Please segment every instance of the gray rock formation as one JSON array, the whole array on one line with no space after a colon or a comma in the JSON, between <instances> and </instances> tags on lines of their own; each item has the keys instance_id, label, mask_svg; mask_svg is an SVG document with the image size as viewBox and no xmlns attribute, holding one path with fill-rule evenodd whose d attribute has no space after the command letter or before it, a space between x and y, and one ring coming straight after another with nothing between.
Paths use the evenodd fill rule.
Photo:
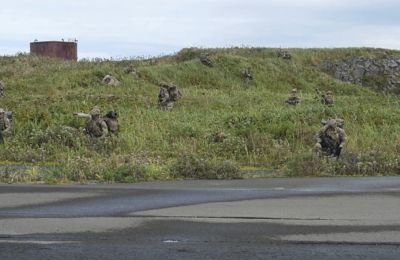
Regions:
<instances>
[{"instance_id":1,"label":"gray rock formation","mask_svg":"<svg viewBox=\"0 0 400 260\"><path fill-rule=\"evenodd\" d=\"M353 56L334 61L325 61L322 66L325 71L332 75L337 79L348 82L385 91L392 91L400 93L400 57L389 56L372 58L371 57Z\"/></svg>"}]
</instances>

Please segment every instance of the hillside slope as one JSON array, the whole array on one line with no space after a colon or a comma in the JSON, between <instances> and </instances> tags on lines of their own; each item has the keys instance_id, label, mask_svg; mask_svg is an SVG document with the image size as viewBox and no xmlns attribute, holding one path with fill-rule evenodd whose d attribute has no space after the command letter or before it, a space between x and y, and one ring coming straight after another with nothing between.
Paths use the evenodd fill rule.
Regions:
<instances>
[{"instance_id":1,"label":"hillside slope","mask_svg":"<svg viewBox=\"0 0 400 260\"><path fill-rule=\"evenodd\" d=\"M383 54L400 58L400 52L378 49L289 49L293 59L287 60L278 57L276 49L260 48L198 49L184 49L175 55L143 60L101 60L70 62L25 55L0 58L0 78L6 85L6 97L1 99L1 107L14 112L14 133L0 149L0 159L3 165L31 165L22 175L3 166L1 178L5 181L36 180L53 181L132 181L181 177L222 178L237 177L237 165L244 169L272 169L283 175L398 174L400 170L397 159L400 148L400 120L398 96L337 80L323 69L324 62L338 60L353 56L376 57ZM314 136L320 126L321 119L343 117L348 140L342 158L337 162L330 159L316 157L313 152ZM73 116L73 112L88 112L96 104L104 111L115 110L120 114L121 131L118 136L104 140L93 139L73 129L84 126L84 121ZM184 96L170 112L157 110L158 85L161 81L175 83ZM334 107L325 107L316 98L315 87L322 91L331 90L335 93L336 103ZM300 92L302 102L296 108L283 104L289 93L295 86ZM102 84L101 80L108 73L122 81L119 87L113 87ZM204 66L197 57L207 51L216 65L212 68ZM250 66L254 79L249 84L240 78L240 70ZM138 70L140 77L135 77L125 71L130 64ZM227 138L221 142L215 142L214 135L223 132ZM35 165L45 166L46 171L36 171Z\"/></svg>"}]
</instances>

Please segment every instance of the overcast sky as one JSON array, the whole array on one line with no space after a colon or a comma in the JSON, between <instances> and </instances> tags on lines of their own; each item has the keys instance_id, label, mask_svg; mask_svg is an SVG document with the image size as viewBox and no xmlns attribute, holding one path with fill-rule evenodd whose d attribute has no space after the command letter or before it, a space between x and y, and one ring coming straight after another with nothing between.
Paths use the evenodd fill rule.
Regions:
<instances>
[{"instance_id":1,"label":"overcast sky","mask_svg":"<svg viewBox=\"0 0 400 260\"><path fill-rule=\"evenodd\" d=\"M69 39L78 39L78 58L100 57L113 58L144 56L154 56L173 53L185 47L221 47L242 46L265 47L359 47L364 46L400 49L400 0L394 0L178 0L57 0L5 0L1 2L0 17L0 55L8 55L20 52L29 52L29 43L35 39L39 41Z\"/></svg>"}]
</instances>

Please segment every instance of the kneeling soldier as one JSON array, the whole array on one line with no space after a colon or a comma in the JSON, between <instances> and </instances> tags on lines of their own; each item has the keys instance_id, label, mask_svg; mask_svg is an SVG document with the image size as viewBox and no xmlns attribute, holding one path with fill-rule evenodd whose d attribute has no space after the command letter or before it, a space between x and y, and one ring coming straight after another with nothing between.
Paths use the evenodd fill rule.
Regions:
<instances>
[{"instance_id":1,"label":"kneeling soldier","mask_svg":"<svg viewBox=\"0 0 400 260\"><path fill-rule=\"evenodd\" d=\"M100 116L100 110L98 107L94 107L89 113L90 114L82 113L77 113L73 114L79 117L88 119L87 120L87 122L85 126L85 132L91 136L94 137L103 138L107 136L108 134L108 127L105 120L101 117Z\"/></svg>"}]
</instances>

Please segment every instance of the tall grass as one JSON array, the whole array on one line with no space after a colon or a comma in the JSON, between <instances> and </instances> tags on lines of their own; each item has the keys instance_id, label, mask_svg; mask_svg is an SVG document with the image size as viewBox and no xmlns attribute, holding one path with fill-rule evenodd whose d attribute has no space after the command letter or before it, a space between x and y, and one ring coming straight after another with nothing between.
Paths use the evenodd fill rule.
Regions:
<instances>
[{"instance_id":1,"label":"tall grass","mask_svg":"<svg viewBox=\"0 0 400 260\"><path fill-rule=\"evenodd\" d=\"M310 175L326 174L324 167L330 169L328 174L363 174L348 165L345 171L336 164L326 164L323 159L313 157L314 134L318 131L321 119L340 117L344 119L348 140L345 150L356 159L351 161L353 165L374 161L372 154L380 154L376 163L383 165L394 164L400 149L399 100L396 95L385 94L356 85L341 82L323 72L320 67L324 60L337 59L351 55L377 56L384 52L399 56L400 52L377 49L291 49L293 60L285 60L278 58L276 49L263 48L197 49L183 49L175 55L145 60L108 60L71 62L26 55L0 58L0 79L6 83L6 97L1 100L1 107L14 112L14 133L0 149L0 160L5 164L56 165L58 170L53 173L54 180L89 181L134 181L181 176L175 169L183 169L182 159L187 158L195 162L208 161L205 168L216 168L219 162L227 167L215 171L219 177L224 169L235 174L235 165L275 169L289 175ZM85 123L73 116L73 112L88 111L97 104L104 111L115 110L120 114L121 131L119 135L105 140L94 140L78 131ZM169 112L157 110L158 86L159 82L174 82L184 95ZM315 99L315 88L334 91L336 102L335 107L325 107ZM285 105L284 101L293 87L300 90L302 102L295 107ZM101 80L105 74L111 74L120 80L121 85L117 87L102 85ZM212 69L202 65L197 57L203 52L208 52L215 65ZM251 67L254 80L248 84L240 78L240 70L245 67ZM397 174L397 167L375 167L373 174ZM141 77L136 78L125 72L128 65L135 65ZM222 131L227 136L222 142L215 142L211 136Z\"/></svg>"}]
</instances>

